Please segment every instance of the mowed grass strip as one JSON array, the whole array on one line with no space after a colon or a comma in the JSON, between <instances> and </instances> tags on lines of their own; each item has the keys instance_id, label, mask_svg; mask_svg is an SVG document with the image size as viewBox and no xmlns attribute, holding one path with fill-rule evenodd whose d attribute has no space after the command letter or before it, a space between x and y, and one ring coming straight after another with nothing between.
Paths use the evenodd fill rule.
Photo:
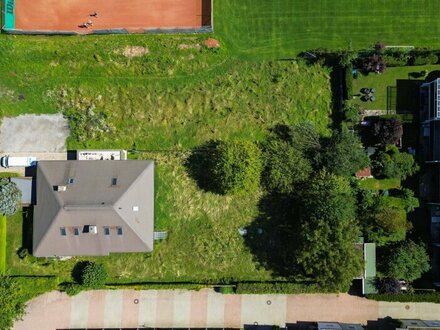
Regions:
<instances>
[{"instance_id":1,"label":"mowed grass strip","mask_svg":"<svg viewBox=\"0 0 440 330\"><path fill-rule=\"evenodd\" d=\"M215 2L215 30L217 35L226 41L232 51L242 56L255 57L291 57L302 51L319 48L337 49L348 48L358 49L367 47L379 40L389 45L412 45L420 47L440 47L440 22L438 18L440 10L440 0L372 0L367 2L360 0L326 0L304 1L280 0L263 1L255 0L223 0Z\"/></svg>"},{"instance_id":2,"label":"mowed grass strip","mask_svg":"<svg viewBox=\"0 0 440 330\"><path fill-rule=\"evenodd\" d=\"M4 274L6 270L6 247L7 229L6 222L7 220L5 215L1 215L0 218L0 274Z\"/></svg>"}]
</instances>

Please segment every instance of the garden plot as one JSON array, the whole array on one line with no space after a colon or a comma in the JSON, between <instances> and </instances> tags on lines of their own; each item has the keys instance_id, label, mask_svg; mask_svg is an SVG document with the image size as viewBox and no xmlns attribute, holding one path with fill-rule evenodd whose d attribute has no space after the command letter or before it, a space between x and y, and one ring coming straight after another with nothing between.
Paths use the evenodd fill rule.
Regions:
<instances>
[{"instance_id":1,"label":"garden plot","mask_svg":"<svg viewBox=\"0 0 440 330\"><path fill-rule=\"evenodd\" d=\"M66 150L65 145L65 139L69 136L70 132L67 120L60 114L54 115L23 115L16 117L9 117L3 118L0 128L0 151L5 153L28 152L61 152Z\"/></svg>"}]
</instances>

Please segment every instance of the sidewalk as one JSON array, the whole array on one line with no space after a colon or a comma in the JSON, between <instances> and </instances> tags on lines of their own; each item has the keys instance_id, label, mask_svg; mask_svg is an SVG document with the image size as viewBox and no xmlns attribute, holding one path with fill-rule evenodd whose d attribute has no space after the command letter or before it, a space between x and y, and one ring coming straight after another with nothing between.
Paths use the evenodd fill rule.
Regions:
<instances>
[{"instance_id":1,"label":"sidewalk","mask_svg":"<svg viewBox=\"0 0 440 330\"><path fill-rule=\"evenodd\" d=\"M60 328L111 328L162 327L187 328L191 327L240 328L245 324L274 325L282 325L299 321L330 321L366 324L368 320L374 320L387 316L411 319L438 319L440 312L440 304L422 303L398 303L378 302L344 294L334 295L223 295L208 289L199 291L169 290L164 291L102 290L85 292L73 297L55 291L43 295L28 303L27 315L15 325L14 330L26 330L30 329L53 330Z\"/></svg>"}]
</instances>

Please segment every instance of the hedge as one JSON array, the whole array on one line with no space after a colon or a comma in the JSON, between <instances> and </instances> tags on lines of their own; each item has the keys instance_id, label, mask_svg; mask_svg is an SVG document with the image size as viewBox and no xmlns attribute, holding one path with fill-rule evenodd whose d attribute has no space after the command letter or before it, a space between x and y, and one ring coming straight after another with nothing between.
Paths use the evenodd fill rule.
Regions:
<instances>
[{"instance_id":1,"label":"hedge","mask_svg":"<svg viewBox=\"0 0 440 330\"><path fill-rule=\"evenodd\" d=\"M326 292L324 288L319 287L315 284L311 284L291 282L244 282L242 283L237 283L236 290L235 292L238 294L295 294L318 293L329 293L331 292Z\"/></svg>"},{"instance_id":2,"label":"hedge","mask_svg":"<svg viewBox=\"0 0 440 330\"><path fill-rule=\"evenodd\" d=\"M408 63L408 59L406 55L400 54L396 53L398 54L390 54L382 55L382 58L385 63L387 67L397 67L406 66Z\"/></svg>"},{"instance_id":3,"label":"hedge","mask_svg":"<svg viewBox=\"0 0 440 330\"><path fill-rule=\"evenodd\" d=\"M345 99L348 100L352 98L353 94L353 66L351 65L347 65L345 68L345 89L346 87L345 95Z\"/></svg>"},{"instance_id":4,"label":"hedge","mask_svg":"<svg viewBox=\"0 0 440 330\"><path fill-rule=\"evenodd\" d=\"M6 241L7 233L6 235L7 229L7 220L5 215L0 215L0 274L4 274L6 270Z\"/></svg>"},{"instance_id":5,"label":"hedge","mask_svg":"<svg viewBox=\"0 0 440 330\"><path fill-rule=\"evenodd\" d=\"M109 284L105 285L105 289L122 289L145 290L176 290L180 289L189 290L193 290L197 291L204 288L211 287L211 285L204 284L190 283L157 283L152 282L148 283L117 283Z\"/></svg>"},{"instance_id":6,"label":"hedge","mask_svg":"<svg viewBox=\"0 0 440 330\"><path fill-rule=\"evenodd\" d=\"M440 303L440 293L436 292L430 293L412 293L390 294L378 294L366 295L366 298L373 300L379 301L398 302L425 302Z\"/></svg>"}]
</instances>

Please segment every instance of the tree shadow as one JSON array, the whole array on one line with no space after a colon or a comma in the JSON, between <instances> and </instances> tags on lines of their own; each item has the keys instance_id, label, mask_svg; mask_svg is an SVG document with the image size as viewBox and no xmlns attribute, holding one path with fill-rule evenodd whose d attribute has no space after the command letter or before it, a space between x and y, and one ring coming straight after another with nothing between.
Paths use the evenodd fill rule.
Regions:
<instances>
[{"instance_id":1,"label":"tree shadow","mask_svg":"<svg viewBox=\"0 0 440 330\"><path fill-rule=\"evenodd\" d=\"M280 276L288 278L298 274L298 267L295 262L295 250L297 246L298 221L296 221L295 201L289 196L270 194L262 198L259 203L259 216L246 228L245 243L253 254L256 262L264 268L273 272L275 276Z\"/></svg>"},{"instance_id":2,"label":"tree shadow","mask_svg":"<svg viewBox=\"0 0 440 330\"><path fill-rule=\"evenodd\" d=\"M206 192L210 192L219 193L212 183L212 179L208 169L212 166L211 159L211 155L210 150L214 149L217 143L216 141L210 141L197 148L193 149L191 155L187 159L184 165L190 177L194 179L199 187L201 189Z\"/></svg>"},{"instance_id":3,"label":"tree shadow","mask_svg":"<svg viewBox=\"0 0 440 330\"><path fill-rule=\"evenodd\" d=\"M80 284L82 284L82 279L81 279L84 269L90 262L88 261L78 261L80 262L76 263L71 272L71 275L74 281Z\"/></svg>"}]
</instances>

